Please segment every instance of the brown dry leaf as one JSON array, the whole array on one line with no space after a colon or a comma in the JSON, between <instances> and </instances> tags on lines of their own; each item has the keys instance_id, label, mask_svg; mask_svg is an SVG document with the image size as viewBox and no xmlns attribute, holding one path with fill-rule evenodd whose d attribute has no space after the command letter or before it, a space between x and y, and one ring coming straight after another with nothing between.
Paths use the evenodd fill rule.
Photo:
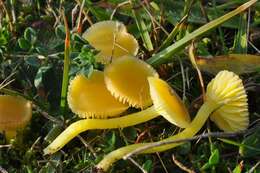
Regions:
<instances>
[{"instance_id":1,"label":"brown dry leaf","mask_svg":"<svg viewBox=\"0 0 260 173\"><path fill-rule=\"evenodd\" d=\"M227 55L223 55L210 58L196 57L197 64L202 71L204 71L208 72L212 74L216 74L220 71L223 70L227 70L235 72L237 74L250 73L254 72L258 69L260 69L260 56L247 54L231 54Z\"/></svg>"}]
</instances>

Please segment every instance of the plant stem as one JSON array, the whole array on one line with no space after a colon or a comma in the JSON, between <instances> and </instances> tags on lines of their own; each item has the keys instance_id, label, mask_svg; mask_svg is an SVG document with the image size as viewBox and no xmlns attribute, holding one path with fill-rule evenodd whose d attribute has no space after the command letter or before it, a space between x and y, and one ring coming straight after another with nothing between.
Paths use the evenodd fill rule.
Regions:
<instances>
[{"instance_id":1,"label":"plant stem","mask_svg":"<svg viewBox=\"0 0 260 173\"><path fill-rule=\"evenodd\" d=\"M60 149L71 140L79 134L87 130L94 129L107 129L122 128L135 125L141 123L145 122L159 116L157 112L154 108L153 106L151 107L139 112L131 114L116 118L104 119L88 119L80 120L72 124L55 139L48 147L44 149L44 154L50 154L54 153Z\"/></svg>"},{"instance_id":2,"label":"plant stem","mask_svg":"<svg viewBox=\"0 0 260 173\"><path fill-rule=\"evenodd\" d=\"M60 104L61 112L64 113L66 104L66 98L68 85L69 77L69 73L70 57L69 58L70 50L70 34L66 17L65 18L65 13L64 15L64 21L66 32L65 44L64 57L64 62L63 77L62 84L61 99Z\"/></svg>"},{"instance_id":3,"label":"plant stem","mask_svg":"<svg viewBox=\"0 0 260 173\"><path fill-rule=\"evenodd\" d=\"M218 105L208 101L206 101L199 110L196 116L192 122L191 122L190 126L178 134L175 135L160 141L163 142L173 140L183 139L193 137L201 128L208 118L211 113L216 109L218 108ZM97 169L99 169L103 171L107 171L112 164L118 160L122 158L127 154L141 147L144 147L153 143L141 143L139 144L135 144L120 148L114 151L113 151L104 157L102 161L97 165ZM183 143L172 143L174 144L169 144L148 149L142 152L143 153L151 153L164 151L173 148L182 144Z\"/></svg>"}]
</instances>

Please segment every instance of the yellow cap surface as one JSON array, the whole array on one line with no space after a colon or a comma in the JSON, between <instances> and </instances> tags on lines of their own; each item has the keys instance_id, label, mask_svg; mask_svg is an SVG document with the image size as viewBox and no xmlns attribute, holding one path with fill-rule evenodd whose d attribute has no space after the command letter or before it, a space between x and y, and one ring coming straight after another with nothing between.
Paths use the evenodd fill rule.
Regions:
<instances>
[{"instance_id":1,"label":"yellow cap surface","mask_svg":"<svg viewBox=\"0 0 260 173\"><path fill-rule=\"evenodd\" d=\"M148 64L143 61L136 58L132 56L125 56L115 60L105 68L104 72L105 76L105 82L109 91L117 98L124 103L128 103L132 106L138 108L144 108L150 106L152 103L149 90L149 86L147 78L148 76L158 77L158 73Z\"/></svg>"},{"instance_id":2,"label":"yellow cap surface","mask_svg":"<svg viewBox=\"0 0 260 173\"><path fill-rule=\"evenodd\" d=\"M32 116L32 107L31 102L21 97L15 96L5 95L1 95L0 98L0 130L3 131L7 131L7 132L11 131L15 132L17 130L15 129L23 128L30 120ZM13 133L12 137L14 137L16 133Z\"/></svg>"},{"instance_id":3,"label":"yellow cap surface","mask_svg":"<svg viewBox=\"0 0 260 173\"><path fill-rule=\"evenodd\" d=\"M128 106L116 100L110 93L107 89L104 82L104 73L100 71L94 70L91 76L88 78L83 75L77 75L70 83L68 93L68 98L67 96L69 106L72 111L82 118L89 118L93 117L98 118L105 118L117 116L128 108Z\"/></svg>"},{"instance_id":4,"label":"yellow cap surface","mask_svg":"<svg viewBox=\"0 0 260 173\"><path fill-rule=\"evenodd\" d=\"M189 126L190 122L190 117L188 112L185 106L182 101L172 88L164 81L158 78L150 77L148 78L150 89L151 97L153 101L155 109L159 113L166 119L173 124L174 124L179 127L185 128Z\"/></svg>"},{"instance_id":5,"label":"yellow cap surface","mask_svg":"<svg viewBox=\"0 0 260 173\"><path fill-rule=\"evenodd\" d=\"M100 51L96 57L98 62L107 63L111 62L111 58L118 58L125 55L131 55L135 56L137 54L139 46L137 41L131 34L127 33L126 27L121 23L117 21L103 21L97 23L93 25L88 29L87 29L83 35L83 39L84 37L90 44L92 46L99 51Z\"/></svg>"}]
</instances>

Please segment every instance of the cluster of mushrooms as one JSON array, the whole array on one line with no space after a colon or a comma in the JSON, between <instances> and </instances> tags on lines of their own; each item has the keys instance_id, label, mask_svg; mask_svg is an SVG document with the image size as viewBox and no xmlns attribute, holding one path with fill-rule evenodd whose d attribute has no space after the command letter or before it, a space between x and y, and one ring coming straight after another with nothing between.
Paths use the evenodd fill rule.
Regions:
<instances>
[{"instance_id":1,"label":"cluster of mushrooms","mask_svg":"<svg viewBox=\"0 0 260 173\"><path fill-rule=\"evenodd\" d=\"M80 133L92 129L104 129L123 128L145 122L161 115L168 121L173 124L184 129L179 133L163 140L164 141L189 138L193 136L198 132L209 117L221 130L228 131L237 131L247 129L249 122L247 98L246 92L241 79L235 73L228 71L221 71L211 81L207 87L205 100L192 121L190 119L189 113L179 97L175 92L164 80L160 79L158 73L147 63L135 57L138 51L138 43L134 37L127 32L126 28L122 23L115 21L104 21L92 25L82 36L96 49L100 51L96 57L97 61L105 64L104 71L94 70L90 77L79 74L70 82L67 97L68 104L73 113L77 114L82 119L72 124L66 129L48 146L44 150L44 154L51 154L57 152L67 143ZM4 95L0 95L0 131L6 134L7 139L11 139L15 137L18 129L23 128L30 119L32 115L32 107L30 102L20 97ZM116 150L107 155L97 166L97 168L106 172L112 164L128 153L132 151L151 143L140 143L126 146ZM162 151L175 147L182 143L174 143L145 150L141 153L150 153ZM130 107L141 109L141 111L126 115L126 111Z\"/></svg>"},{"instance_id":2,"label":"cluster of mushrooms","mask_svg":"<svg viewBox=\"0 0 260 173\"><path fill-rule=\"evenodd\" d=\"M147 63L135 57L138 51L138 44L135 38L127 32L126 28L122 23L115 21L104 21L92 25L82 36L95 48L101 52L97 56L97 61L105 64L104 71L95 70L89 78L81 74L77 75L70 83L67 98L70 109L76 114L83 119L72 124L55 139L48 147L44 149L44 154L50 154L54 153L60 149L67 143L80 133L92 129L102 129L123 128L145 122L161 115L172 124L185 129L179 133L164 140L183 139L192 137L198 132L209 117L221 129L225 131L237 131L247 129L249 122L247 98L246 92L241 79L235 73L228 71L221 71L216 76L207 86L205 102L198 111L196 117L191 121L188 111L177 94L164 80L160 79L158 73ZM130 152L150 143L140 143L126 146L116 150L107 155L103 159L96 167L103 171L107 171L112 164ZM166 150L177 146L181 143L175 143L147 149L142 153L151 153ZM129 107L140 108L142 111L126 115L125 112Z\"/></svg>"}]
</instances>

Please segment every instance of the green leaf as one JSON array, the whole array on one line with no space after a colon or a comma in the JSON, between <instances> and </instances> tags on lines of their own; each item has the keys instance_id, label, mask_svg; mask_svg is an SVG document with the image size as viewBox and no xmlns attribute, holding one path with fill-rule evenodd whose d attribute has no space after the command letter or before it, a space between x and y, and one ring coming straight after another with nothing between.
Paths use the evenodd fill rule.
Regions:
<instances>
[{"instance_id":1,"label":"green leaf","mask_svg":"<svg viewBox=\"0 0 260 173\"><path fill-rule=\"evenodd\" d=\"M248 30L247 32L248 27L247 24L248 26L247 19L247 13L245 12L240 15L240 19L238 27L238 31L234 40L234 47L233 45L234 50L231 52L236 53L246 54L247 52L247 40L248 42L247 34Z\"/></svg>"},{"instance_id":2,"label":"green leaf","mask_svg":"<svg viewBox=\"0 0 260 173\"><path fill-rule=\"evenodd\" d=\"M18 40L18 44L21 49L25 50L29 50L31 47L31 45L29 41L23 38L19 38Z\"/></svg>"},{"instance_id":3,"label":"green leaf","mask_svg":"<svg viewBox=\"0 0 260 173\"><path fill-rule=\"evenodd\" d=\"M48 66L44 66L39 68L34 80L34 84L37 89L42 83L43 77L46 72L53 66L49 65Z\"/></svg>"},{"instance_id":4,"label":"green leaf","mask_svg":"<svg viewBox=\"0 0 260 173\"><path fill-rule=\"evenodd\" d=\"M2 35L0 35L0 46L3 46L7 44L8 42L6 38Z\"/></svg>"},{"instance_id":5,"label":"green leaf","mask_svg":"<svg viewBox=\"0 0 260 173\"><path fill-rule=\"evenodd\" d=\"M105 140L107 144L106 148L103 150L106 152L110 152L114 150L115 149L116 139L116 135L114 131L112 131L112 134L108 136Z\"/></svg>"},{"instance_id":6,"label":"green leaf","mask_svg":"<svg viewBox=\"0 0 260 173\"><path fill-rule=\"evenodd\" d=\"M37 39L36 32L33 28L29 27L27 28L26 29L24 33L24 37L27 41L31 43L31 45L34 45Z\"/></svg>"},{"instance_id":7,"label":"green leaf","mask_svg":"<svg viewBox=\"0 0 260 173\"><path fill-rule=\"evenodd\" d=\"M142 167L144 167L142 168L148 172L150 172L152 169L153 164L152 160L146 160Z\"/></svg>"},{"instance_id":8,"label":"green leaf","mask_svg":"<svg viewBox=\"0 0 260 173\"><path fill-rule=\"evenodd\" d=\"M29 65L35 67L37 67L37 69L40 65L40 60L35 56L31 56L27 58L26 57L25 62Z\"/></svg>"},{"instance_id":9,"label":"green leaf","mask_svg":"<svg viewBox=\"0 0 260 173\"><path fill-rule=\"evenodd\" d=\"M239 154L244 157L253 157L259 155L260 155L260 150L256 150L256 149L260 149L260 128L258 128L254 133L246 137L242 142L243 145L239 147ZM250 148L248 147L245 146L250 146Z\"/></svg>"},{"instance_id":10,"label":"green leaf","mask_svg":"<svg viewBox=\"0 0 260 173\"><path fill-rule=\"evenodd\" d=\"M241 173L242 171L241 165L239 163L232 172L233 173Z\"/></svg>"},{"instance_id":11,"label":"green leaf","mask_svg":"<svg viewBox=\"0 0 260 173\"><path fill-rule=\"evenodd\" d=\"M213 152L212 152L208 162L209 162L210 165L217 165L219 162L219 150L218 149L214 149Z\"/></svg>"},{"instance_id":12,"label":"green leaf","mask_svg":"<svg viewBox=\"0 0 260 173\"><path fill-rule=\"evenodd\" d=\"M55 33L57 37L63 40L64 40L66 36L65 27L62 25L58 25L55 29Z\"/></svg>"}]
</instances>

